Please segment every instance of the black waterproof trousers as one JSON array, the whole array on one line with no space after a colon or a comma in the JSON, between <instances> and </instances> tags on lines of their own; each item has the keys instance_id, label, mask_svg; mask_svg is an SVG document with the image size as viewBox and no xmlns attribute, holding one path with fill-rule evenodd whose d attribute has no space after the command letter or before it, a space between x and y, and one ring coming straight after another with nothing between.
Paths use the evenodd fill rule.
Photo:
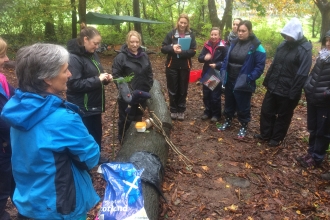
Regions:
<instances>
[{"instance_id":1,"label":"black waterproof trousers","mask_svg":"<svg viewBox=\"0 0 330 220\"><path fill-rule=\"evenodd\" d=\"M322 162L326 154L326 150L328 149L330 141L330 107L317 107L313 105L307 103L307 128L310 134L309 139L309 146L308 153L312 155L313 159L318 162Z\"/></svg>"},{"instance_id":2,"label":"black waterproof trousers","mask_svg":"<svg viewBox=\"0 0 330 220\"><path fill-rule=\"evenodd\" d=\"M173 113L181 113L185 112L186 108L186 100L188 88L190 69L178 69L166 68L166 72L167 86L169 96L170 106L170 112Z\"/></svg>"},{"instance_id":3,"label":"black waterproof trousers","mask_svg":"<svg viewBox=\"0 0 330 220\"><path fill-rule=\"evenodd\" d=\"M300 99L295 100L289 99L289 98L270 93L271 92L267 91L264 98L261 109L260 122L260 132L261 136L265 139L271 139L278 142L283 141L286 135L289 128L294 111Z\"/></svg>"},{"instance_id":4,"label":"black waterproof trousers","mask_svg":"<svg viewBox=\"0 0 330 220\"><path fill-rule=\"evenodd\" d=\"M221 115L221 82L213 91L207 87L208 86L203 85L203 102L205 107L204 114L208 116L209 118L213 117L217 117L215 118L220 119Z\"/></svg>"},{"instance_id":5,"label":"black waterproof trousers","mask_svg":"<svg viewBox=\"0 0 330 220\"><path fill-rule=\"evenodd\" d=\"M127 103L121 99L119 99L118 102L119 117L118 124L118 139L121 143L122 138L124 137L125 133L133 121L138 121L136 122L142 121L142 117L144 112L144 110L146 107L146 101L142 102L139 104L132 105L130 108L130 110L127 114L126 110L128 106L128 103ZM142 109L138 108L141 104Z\"/></svg>"},{"instance_id":6,"label":"black waterproof trousers","mask_svg":"<svg viewBox=\"0 0 330 220\"><path fill-rule=\"evenodd\" d=\"M15 187L15 182L13 178L12 172L11 157L11 150L10 146L5 143L6 147L1 146L3 145L3 144L1 140L0 138L0 192L0 220L9 220L11 219L9 215L5 210L8 198L13 196L14 191Z\"/></svg>"},{"instance_id":7,"label":"black waterproof trousers","mask_svg":"<svg viewBox=\"0 0 330 220\"><path fill-rule=\"evenodd\" d=\"M102 115L100 114L94 114L96 115L91 115L86 117L82 117L82 120L87 129L99 146L100 152L101 152L102 131Z\"/></svg>"}]
</instances>

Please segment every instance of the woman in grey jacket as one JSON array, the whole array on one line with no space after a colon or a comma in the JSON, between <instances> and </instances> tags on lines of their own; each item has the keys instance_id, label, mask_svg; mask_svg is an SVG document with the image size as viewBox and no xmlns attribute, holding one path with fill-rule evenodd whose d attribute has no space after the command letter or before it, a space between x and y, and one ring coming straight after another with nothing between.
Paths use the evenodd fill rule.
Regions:
<instances>
[{"instance_id":1,"label":"woman in grey jacket","mask_svg":"<svg viewBox=\"0 0 330 220\"><path fill-rule=\"evenodd\" d=\"M297 18L293 18L286 24L281 32L284 40L278 47L273 61L265 77L263 84L267 89L261 108L260 123L260 133L253 136L259 140L269 141L267 146L274 147L280 145L286 135L291 122L291 118L301 96L302 89L309 73L312 62L312 44L304 37L301 23Z\"/></svg>"}]
</instances>

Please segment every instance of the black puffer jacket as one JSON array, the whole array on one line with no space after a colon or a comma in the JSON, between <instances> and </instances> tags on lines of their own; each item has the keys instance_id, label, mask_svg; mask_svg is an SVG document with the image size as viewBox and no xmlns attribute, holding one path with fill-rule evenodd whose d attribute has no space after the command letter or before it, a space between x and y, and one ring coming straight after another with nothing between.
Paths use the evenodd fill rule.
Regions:
<instances>
[{"instance_id":1,"label":"black puffer jacket","mask_svg":"<svg viewBox=\"0 0 330 220\"><path fill-rule=\"evenodd\" d=\"M323 107L329 107L330 105L330 56L329 58L330 52L328 52L326 57L319 56L317 59L315 64L308 78L304 87L306 98L308 103L316 106ZM325 46L325 39L326 37L330 37L330 31L328 31L322 41L322 46Z\"/></svg>"},{"instance_id":2,"label":"black puffer jacket","mask_svg":"<svg viewBox=\"0 0 330 220\"><path fill-rule=\"evenodd\" d=\"M270 67L264 80L263 84L269 92L280 96L287 97L293 100L300 99L303 87L309 73L312 62L312 47L311 43L307 41L308 40L304 37L297 41L291 42L283 41L278 47L273 61Z\"/></svg>"},{"instance_id":3,"label":"black puffer jacket","mask_svg":"<svg viewBox=\"0 0 330 220\"><path fill-rule=\"evenodd\" d=\"M191 57L193 57L196 53L196 42L194 34L191 32L186 32L185 34L185 38L191 38L191 40L190 49L186 50L182 50L182 52L179 56L174 52L173 48L173 44L178 44L178 40L180 37L178 32L177 29L174 29L168 33L162 43L161 53L167 54L167 58L165 63L166 67L174 69L190 69L192 66Z\"/></svg>"},{"instance_id":4,"label":"black puffer jacket","mask_svg":"<svg viewBox=\"0 0 330 220\"><path fill-rule=\"evenodd\" d=\"M130 90L141 90L147 92L149 92L153 84L153 76L152 67L149 59L146 53L142 52L142 50L140 47L137 56L129 52L126 44L124 44L121 49L120 53L117 55L113 61L112 70L112 74L114 79L121 77L125 77L130 75L132 73L134 74L134 78L129 82Z\"/></svg>"},{"instance_id":5,"label":"black puffer jacket","mask_svg":"<svg viewBox=\"0 0 330 220\"><path fill-rule=\"evenodd\" d=\"M104 98L104 90L103 85L99 78L100 73L104 72L100 62L99 58L96 53L88 53L85 49L85 47L79 45L77 39L71 39L67 44L67 48L70 53L69 67L68 68L72 75L69 80L67 84L68 88L67 93L67 100L79 106L81 110L85 113L83 116L84 117L91 115L103 113L105 105Z\"/></svg>"}]
</instances>

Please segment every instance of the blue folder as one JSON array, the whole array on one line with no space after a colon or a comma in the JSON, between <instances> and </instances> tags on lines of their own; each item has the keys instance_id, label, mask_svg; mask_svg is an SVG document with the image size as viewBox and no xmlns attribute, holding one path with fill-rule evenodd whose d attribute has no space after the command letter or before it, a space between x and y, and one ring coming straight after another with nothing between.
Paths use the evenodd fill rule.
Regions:
<instances>
[{"instance_id":1,"label":"blue folder","mask_svg":"<svg viewBox=\"0 0 330 220\"><path fill-rule=\"evenodd\" d=\"M178 38L178 43L181 47L181 50L186 50L190 49L191 39L192 38ZM179 54L177 56L179 59Z\"/></svg>"}]
</instances>

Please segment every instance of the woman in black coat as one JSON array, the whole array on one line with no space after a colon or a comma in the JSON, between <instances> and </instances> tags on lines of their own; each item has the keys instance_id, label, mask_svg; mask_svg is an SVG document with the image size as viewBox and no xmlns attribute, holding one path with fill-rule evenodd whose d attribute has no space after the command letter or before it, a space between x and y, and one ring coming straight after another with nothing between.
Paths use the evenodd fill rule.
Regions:
<instances>
[{"instance_id":1,"label":"woman in black coat","mask_svg":"<svg viewBox=\"0 0 330 220\"><path fill-rule=\"evenodd\" d=\"M227 53L227 49L226 42L221 39L220 29L216 27L212 27L210 34L210 39L205 43L203 48L198 58L199 63L204 63L203 67L202 76L203 80L203 76L214 69L219 71L225 58ZM203 87L203 101L205 108L204 112L200 119L204 120L211 118L212 123L219 120L221 116L221 83L220 83L212 90L204 84Z\"/></svg>"},{"instance_id":2,"label":"woman in black coat","mask_svg":"<svg viewBox=\"0 0 330 220\"><path fill-rule=\"evenodd\" d=\"M119 53L113 61L112 70L113 77L117 79L120 77L126 77L132 75L135 77L128 83L128 86L131 91L138 90L145 92L149 92L153 84L153 76L152 67L149 59L146 53L142 51L141 44L141 36L138 32L134 31L130 31L127 35L126 40L126 44L123 45ZM126 111L129 104L120 96L118 99L119 114L118 129L118 138L121 143L125 133L125 132L129 127L132 121L141 121L143 114L143 110L146 106L146 102L142 101L136 104L130 105L130 111L128 112ZM141 105L143 109L139 109L140 105Z\"/></svg>"},{"instance_id":3,"label":"woman in black coat","mask_svg":"<svg viewBox=\"0 0 330 220\"><path fill-rule=\"evenodd\" d=\"M13 195L15 184L12 173L12 169L11 156L12 154L10 138L10 126L0 117L0 174L1 178L0 185L0 219L7 220L11 219L9 215L5 210L7 202L8 197ZM7 49L7 45L5 41L0 37L0 113L7 102L14 94L14 89L7 81L5 76L1 72L5 63L9 61L9 60L6 54Z\"/></svg>"},{"instance_id":4,"label":"woman in black coat","mask_svg":"<svg viewBox=\"0 0 330 220\"><path fill-rule=\"evenodd\" d=\"M307 78L312 64L312 45L303 34L302 26L300 22L297 18L292 18L284 27L281 33L284 39L284 40L278 47L273 61L266 74L263 84L267 89L261 108L260 119L260 133L253 136L256 138L268 142L269 147L278 147L284 139L289 128L294 111L300 99L302 93L302 89Z\"/></svg>"},{"instance_id":5,"label":"woman in black coat","mask_svg":"<svg viewBox=\"0 0 330 220\"><path fill-rule=\"evenodd\" d=\"M298 162L305 168L312 168L321 164L326 155L326 150L328 149L330 141L330 31L328 31L322 40L322 48L314 66L306 82L304 87L307 103L307 127L310 134L309 139L309 146L307 154L297 158ZM330 173L328 174L323 174L324 178L330 179Z\"/></svg>"},{"instance_id":6,"label":"woman in black coat","mask_svg":"<svg viewBox=\"0 0 330 220\"><path fill-rule=\"evenodd\" d=\"M181 14L178 18L176 28L170 31L166 36L162 44L161 52L168 55L165 64L166 68L165 73L166 71L167 87L169 96L171 117L173 119L184 120L185 116L184 113L186 109L186 101L190 71L192 64L191 59L196 53L196 41L194 36L190 29L189 17L185 14ZM181 38L190 38L191 40L190 45L188 49L182 48L178 41Z\"/></svg>"},{"instance_id":7,"label":"woman in black coat","mask_svg":"<svg viewBox=\"0 0 330 220\"><path fill-rule=\"evenodd\" d=\"M82 119L84 124L99 146L101 152L102 128L102 119L101 115L105 110L104 85L106 85L112 80L112 76L104 71L99 58L95 50L100 46L101 38L100 33L93 27L86 27L83 23L79 38L70 40L67 44L67 48L70 53L69 67L68 68L72 75L67 84L68 88L67 93L67 100L79 106L84 113ZM105 157L100 157L99 164L104 163L108 161Z\"/></svg>"}]
</instances>

